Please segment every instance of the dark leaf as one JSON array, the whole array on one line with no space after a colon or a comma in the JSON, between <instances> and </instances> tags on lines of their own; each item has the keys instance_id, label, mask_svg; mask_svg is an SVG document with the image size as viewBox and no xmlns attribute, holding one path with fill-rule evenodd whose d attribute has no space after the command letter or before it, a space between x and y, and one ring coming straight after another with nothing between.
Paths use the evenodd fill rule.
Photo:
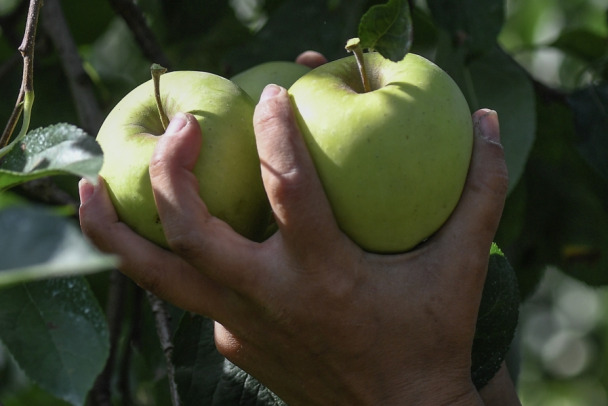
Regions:
<instances>
[{"instance_id":1,"label":"dark leaf","mask_svg":"<svg viewBox=\"0 0 608 406\"><path fill-rule=\"evenodd\" d=\"M550 45L572 55L582 59L587 62L591 63L600 58L608 52L608 39L588 30L582 29L575 29L562 32L556 40Z\"/></svg>"},{"instance_id":2,"label":"dark leaf","mask_svg":"<svg viewBox=\"0 0 608 406\"><path fill-rule=\"evenodd\" d=\"M515 272L497 245L493 243L491 251L488 270L478 316L472 352L472 379L477 388L483 387L498 371L512 343L518 323L520 299Z\"/></svg>"},{"instance_id":3,"label":"dark leaf","mask_svg":"<svg viewBox=\"0 0 608 406\"><path fill-rule=\"evenodd\" d=\"M519 180L525 168L527 158L534 141L536 130L536 121L534 91L532 83L524 71L506 54L497 45L480 57L466 61L460 51L444 41L442 46L438 49L437 63L449 73L456 81L465 95L472 111L482 108L488 108L496 110L499 116L501 136L501 142L504 148L509 172L509 192L513 189Z\"/></svg>"},{"instance_id":4,"label":"dark leaf","mask_svg":"<svg viewBox=\"0 0 608 406\"><path fill-rule=\"evenodd\" d=\"M538 121L545 124L538 128L537 136L522 179L515 192L517 199L516 203L509 196L505 213L516 211L503 220L497 238L517 273L523 297L527 297L532 293L540 275L549 265L554 266L571 276L590 285L601 286L608 284L608 205L608 182L575 151L576 139L573 112L565 103L545 100L539 96L537 100ZM519 230L504 231L510 227L508 219L521 214Z\"/></svg>"},{"instance_id":5,"label":"dark leaf","mask_svg":"<svg viewBox=\"0 0 608 406\"><path fill-rule=\"evenodd\" d=\"M569 105L573 109L577 139L577 147L581 154L585 159L604 179L608 181L608 83L588 87L572 94L568 99Z\"/></svg>"},{"instance_id":6,"label":"dark leaf","mask_svg":"<svg viewBox=\"0 0 608 406\"><path fill-rule=\"evenodd\" d=\"M227 360L217 352L214 342L213 329L213 321L202 316L186 314L182 319L174 339L175 346L173 359L176 367L176 379L180 396L184 406L197 406L202 404L213 406L244 406L248 405L271 406L281 406L285 405L280 399L251 376Z\"/></svg>"},{"instance_id":7,"label":"dark leaf","mask_svg":"<svg viewBox=\"0 0 608 406\"><path fill-rule=\"evenodd\" d=\"M234 49L227 58L228 70L233 74L260 63L275 60L283 60L292 61L302 52L309 49L320 52L326 56L328 60L332 60L348 56L344 46L348 39L354 37L366 2L365 0L357 0L341 1L336 5L330 7L327 0L286 0L276 8L266 24L255 36L252 40Z\"/></svg>"},{"instance_id":8,"label":"dark leaf","mask_svg":"<svg viewBox=\"0 0 608 406\"><path fill-rule=\"evenodd\" d=\"M493 47L503 25L505 12L504 11L504 0L487 0L481 4L475 0L428 0L428 6L432 15L437 24L449 32L452 44L457 47L461 47L467 50L467 54L479 53Z\"/></svg>"},{"instance_id":9,"label":"dark leaf","mask_svg":"<svg viewBox=\"0 0 608 406\"><path fill-rule=\"evenodd\" d=\"M175 333L173 359L176 371L176 380L181 400L185 406L200 404L211 405L214 393L223 373L224 357L217 352L213 338L213 322L201 316L186 314L181 319L178 329Z\"/></svg>"},{"instance_id":10,"label":"dark leaf","mask_svg":"<svg viewBox=\"0 0 608 406\"><path fill-rule=\"evenodd\" d=\"M103 312L84 278L67 278L21 284L0 291L0 339L26 374L41 387L54 395L75 405L84 405L88 392L104 366L109 353L108 331Z\"/></svg>"}]
</instances>

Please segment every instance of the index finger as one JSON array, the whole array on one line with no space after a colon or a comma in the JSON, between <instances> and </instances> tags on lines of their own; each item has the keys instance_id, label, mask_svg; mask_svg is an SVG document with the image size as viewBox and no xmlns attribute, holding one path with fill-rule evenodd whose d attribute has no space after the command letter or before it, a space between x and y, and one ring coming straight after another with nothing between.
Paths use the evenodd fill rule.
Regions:
<instances>
[{"instance_id":1,"label":"index finger","mask_svg":"<svg viewBox=\"0 0 608 406\"><path fill-rule=\"evenodd\" d=\"M335 242L348 240L338 227L328 200L326 196L307 148L297 126L286 90L274 85L269 85L264 91L254 114L254 125L262 169L262 178L282 237L289 241L289 247L305 256L312 252L320 255L332 251Z\"/></svg>"},{"instance_id":2,"label":"index finger","mask_svg":"<svg viewBox=\"0 0 608 406\"><path fill-rule=\"evenodd\" d=\"M234 231L229 225L211 214L199 194L199 185L198 180L192 171L199 155L202 135L197 120L191 115L177 115L172 120L164 136L160 137L150 164L150 176L156 204L166 238L171 249L187 262L201 271L210 278L221 284L237 289L247 288L251 284L249 278L253 277L254 272L246 272L253 264L257 245Z\"/></svg>"}]
</instances>

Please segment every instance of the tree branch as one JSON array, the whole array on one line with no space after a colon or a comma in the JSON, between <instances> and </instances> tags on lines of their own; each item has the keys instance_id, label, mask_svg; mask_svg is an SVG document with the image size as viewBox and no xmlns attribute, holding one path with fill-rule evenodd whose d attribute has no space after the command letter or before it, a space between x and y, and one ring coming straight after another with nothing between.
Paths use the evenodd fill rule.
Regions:
<instances>
[{"instance_id":1,"label":"tree branch","mask_svg":"<svg viewBox=\"0 0 608 406\"><path fill-rule=\"evenodd\" d=\"M92 83L84 68L76 45L66 21L60 4L58 0L46 0L43 12L42 23L45 30L59 54L64 71L67 77L81 126L90 134L96 135L104 119L96 97Z\"/></svg>"},{"instance_id":2,"label":"tree branch","mask_svg":"<svg viewBox=\"0 0 608 406\"><path fill-rule=\"evenodd\" d=\"M170 392L173 406L180 406L180 401L175 378L175 368L173 364L172 358L174 346L171 340L171 335L169 325L169 317L164 304L161 299L149 292L146 292L155 318L157 331L166 360L167 365L168 379L170 388Z\"/></svg>"},{"instance_id":3,"label":"tree branch","mask_svg":"<svg viewBox=\"0 0 608 406\"><path fill-rule=\"evenodd\" d=\"M159 44L154 33L147 24L144 15L135 2L131 0L108 0L111 6L123 19L132 32L144 55L150 62L159 64L170 70L172 65Z\"/></svg>"},{"instance_id":4,"label":"tree branch","mask_svg":"<svg viewBox=\"0 0 608 406\"><path fill-rule=\"evenodd\" d=\"M24 36L21 44L18 49L23 57L23 74L21 88L15 106L2 135L0 138L0 149L9 143L14 130L23 110L23 103L25 99L25 93L30 91L33 95L33 68L35 41L38 19L42 5L42 0L31 0L27 18Z\"/></svg>"}]
</instances>

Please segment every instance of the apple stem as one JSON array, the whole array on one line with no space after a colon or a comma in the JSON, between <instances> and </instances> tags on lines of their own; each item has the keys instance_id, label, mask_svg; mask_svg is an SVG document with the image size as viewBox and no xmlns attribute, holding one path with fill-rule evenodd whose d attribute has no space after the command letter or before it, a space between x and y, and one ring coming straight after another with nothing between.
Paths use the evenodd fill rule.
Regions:
<instances>
[{"instance_id":1,"label":"apple stem","mask_svg":"<svg viewBox=\"0 0 608 406\"><path fill-rule=\"evenodd\" d=\"M169 120L167 116L163 107L160 95L160 76L167 72L167 69L158 64L154 63L150 69L154 85L154 90L156 102L160 117L163 128L163 130L166 130L169 124Z\"/></svg>"},{"instance_id":2,"label":"apple stem","mask_svg":"<svg viewBox=\"0 0 608 406\"><path fill-rule=\"evenodd\" d=\"M370 92L371 88L368 77L365 65L363 51L360 45L360 38L353 38L348 40L345 48L348 51L353 53L357 62L360 74L362 81L364 92Z\"/></svg>"}]
</instances>

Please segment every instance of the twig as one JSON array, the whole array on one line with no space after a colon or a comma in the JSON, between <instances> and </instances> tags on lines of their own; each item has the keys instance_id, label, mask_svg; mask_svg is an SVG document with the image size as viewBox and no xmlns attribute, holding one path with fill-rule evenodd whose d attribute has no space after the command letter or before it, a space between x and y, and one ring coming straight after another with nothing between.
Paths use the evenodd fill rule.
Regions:
<instances>
[{"instance_id":1,"label":"twig","mask_svg":"<svg viewBox=\"0 0 608 406\"><path fill-rule=\"evenodd\" d=\"M22 111L22 107L25 97L25 92L33 92L33 68L35 41L38 19L42 5L42 0L31 0L27 18L24 36L21 44L18 49L23 57L23 74L21 88L14 109L0 138L0 148L6 146L9 142Z\"/></svg>"},{"instance_id":2,"label":"twig","mask_svg":"<svg viewBox=\"0 0 608 406\"><path fill-rule=\"evenodd\" d=\"M162 349L166 359L168 378L170 388L170 392L173 406L180 406L180 401L175 378L175 368L172 361L172 358L174 346L171 340L171 335L169 325L169 317L164 304L161 300L150 292L146 292L155 318L157 331L161 344Z\"/></svg>"},{"instance_id":3,"label":"twig","mask_svg":"<svg viewBox=\"0 0 608 406\"><path fill-rule=\"evenodd\" d=\"M160 45L156 39L156 35L147 24L144 15L133 0L108 0L111 6L123 19L132 32L144 55L150 62L157 63L169 69L171 68L171 63L163 51Z\"/></svg>"},{"instance_id":4,"label":"twig","mask_svg":"<svg viewBox=\"0 0 608 406\"><path fill-rule=\"evenodd\" d=\"M102 373L98 376L91 393L91 403L97 406L111 406L111 402L112 396L111 391L113 372L116 362L118 352L119 340L121 336L125 298L126 297L127 279L117 270L113 270L110 274L108 297L106 307L106 314L109 330L110 350L109 357Z\"/></svg>"},{"instance_id":5,"label":"twig","mask_svg":"<svg viewBox=\"0 0 608 406\"><path fill-rule=\"evenodd\" d=\"M42 11L42 23L46 33L50 38L60 57L61 62L68 81L81 126L90 134L96 135L101 125L104 117L97 100L92 83L83 66L77 47L73 38L58 0L45 0L45 6Z\"/></svg>"},{"instance_id":6,"label":"twig","mask_svg":"<svg viewBox=\"0 0 608 406\"><path fill-rule=\"evenodd\" d=\"M143 289L131 282L130 283L130 304L131 310L129 327L124 331L124 340L127 344L123 349L121 358L116 375L118 392L122 398L122 403L126 405L130 405L134 404L131 393L132 367L132 362L135 349L141 348L142 330L143 319L142 315L143 309Z\"/></svg>"},{"instance_id":7,"label":"twig","mask_svg":"<svg viewBox=\"0 0 608 406\"><path fill-rule=\"evenodd\" d=\"M415 8L415 0L408 0L409 10L410 8L410 13L413 13Z\"/></svg>"}]
</instances>

